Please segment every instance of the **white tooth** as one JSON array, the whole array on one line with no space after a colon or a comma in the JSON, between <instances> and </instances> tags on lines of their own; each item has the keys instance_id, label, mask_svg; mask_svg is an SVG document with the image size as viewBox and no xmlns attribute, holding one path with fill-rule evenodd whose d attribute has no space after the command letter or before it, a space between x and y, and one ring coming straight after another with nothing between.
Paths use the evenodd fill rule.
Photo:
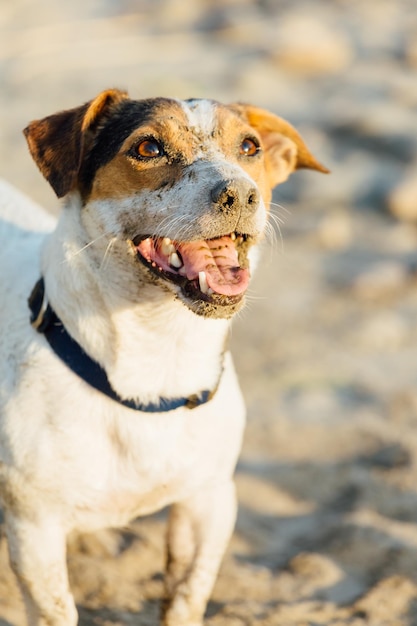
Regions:
<instances>
[{"instance_id":1,"label":"white tooth","mask_svg":"<svg viewBox=\"0 0 417 626\"><path fill-rule=\"evenodd\" d=\"M210 288L208 288L207 293L206 291L207 295L211 296L214 292L214 290Z\"/></svg>"},{"instance_id":2,"label":"white tooth","mask_svg":"<svg viewBox=\"0 0 417 626\"><path fill-rule=\"evenodd\" d=\"M236 240L236 233L234 232L232 232L230 236L230 237L232 241Z\"/></svg>"},{"instance_id":3,"label":"white tooth","mask_svg":"<svg viewBox=\"0 0 417 626\"><path fill-rule=\"evenodd\" d=\"M174 251L175 252L171 252L169 256L169 264L173 267L178 269L181 268L183 264L177 253Z\"/></svg>"},{"instance_id":4,"label":"white tooth","mask_svg":"<svg viewBox=\"0 0 417 626\"><path fill-rule=\"evenodd\" d=\"M198 276L199 278L199 284L201 292L205 294L208 294L208 290L210 289L207 282L206 274L204 271L200 271Z\"/></svg>"},{"instance_id":5,"label":"white tooth","mask_svg":"<svg viewBox=\"0 0 417 626\"><path fill-rule=\"evenodd\" d=\"M171 253L175 251L175 248L171 242L172 241L168 238L164 238L162 239L161 248L161 252L167 256L171 254Z\"/></svg>"}]
</instances>

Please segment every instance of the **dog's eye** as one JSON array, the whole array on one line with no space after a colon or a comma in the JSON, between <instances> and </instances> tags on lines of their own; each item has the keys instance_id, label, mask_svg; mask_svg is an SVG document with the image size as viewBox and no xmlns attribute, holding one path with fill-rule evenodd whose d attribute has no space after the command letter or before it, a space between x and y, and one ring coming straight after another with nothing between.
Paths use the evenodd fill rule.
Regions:
<instances>
[{"instance_id":1,"label":"dog's eye","mask_svg":"<svg viewBox=\"0 0 417 626\"><path fill-rule=\"evenodd\" d=\"M138 156L143 158L150 159L162 156L163 154L163 150L160 144L156 140L152 139L143 139L136 147L136 152Z\"/></svg>"},{"instance_id":2,"label":"dog's eye","mask_svg":"<svg viewBox=\"0 0 417 626\"><path fill-rule=\"evenodd\" d=\"M260 147L259 146L255 140L250 138L245 138L240 145L240 154L246 156L252 156L256 155L259 151Z\"/></svg>"}]
</instances>

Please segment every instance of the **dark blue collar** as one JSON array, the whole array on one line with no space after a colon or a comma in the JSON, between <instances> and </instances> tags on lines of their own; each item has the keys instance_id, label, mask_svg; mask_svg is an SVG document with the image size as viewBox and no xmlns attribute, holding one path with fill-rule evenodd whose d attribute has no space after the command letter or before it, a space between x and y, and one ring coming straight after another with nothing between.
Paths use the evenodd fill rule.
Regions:
<instances>
[{"instance_id":1,"label":"dark blue collar","mask_svg":"<svg viewBox=\"0 0 417 626\"><path fill-rule=\"evenodd\" d=\"M161 397L158 402L145 404L123 399L114 391L109 382L105 371L99 364L88 356L82 348L68 333L60 320L47 301L45 294L44 281L42 277L34 287L28 301L31 312L31 324L38 332L43 334L53 350L70 369L91 386L125 407L144 412L152 412L156 413L171 411L181 407L192 409L209 401L215 395L218 384L214 390L204 390L188 397L168 398Z\"/></svg>"}]
</instances>

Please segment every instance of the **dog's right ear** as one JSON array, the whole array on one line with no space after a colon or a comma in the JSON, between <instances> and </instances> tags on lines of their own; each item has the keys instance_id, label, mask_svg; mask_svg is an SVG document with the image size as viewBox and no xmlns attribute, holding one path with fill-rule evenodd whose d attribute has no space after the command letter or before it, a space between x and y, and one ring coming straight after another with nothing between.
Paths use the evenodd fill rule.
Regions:
<instances>
[{"instance_id":1,"label":"dog's right ear","mask_svg":"<svg viewBox=\"0 0 417 626\"><path fill-rule=\"evenodd\" d=\"M75 187L83 156L88 145L96 130L114 108L123 100L127 98L127 93L116 89L104 91L91 101L79 107L58 113L30 123L23 131L27 140L30 152L43 175L50 184L59 198L64 196Z\"/></svg>"}]
</instances>

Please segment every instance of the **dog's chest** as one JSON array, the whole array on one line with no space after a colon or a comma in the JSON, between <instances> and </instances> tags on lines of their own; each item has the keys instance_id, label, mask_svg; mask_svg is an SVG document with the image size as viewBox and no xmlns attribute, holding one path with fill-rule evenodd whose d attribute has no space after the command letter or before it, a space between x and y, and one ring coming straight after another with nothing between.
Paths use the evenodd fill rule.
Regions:
<instances>
[{"instance_id":1,"label":"dog's chest","mask_svg":"<svg viewBox=\"0 0 417 626\"><path fill-rule=\"evenodd\" d=\"M107 465L105 472L106 480L93 506L97 513L116 521L127 521L133 517L149 513L159 509L175 499L184 497L194 486L206 473L206 468L197 461L202 455L202 438L196 430L177 423L166 424L165 429L161 425L161 420L155 420L154 424L148 424L140 429L133 429L128 432L115 427L109 435L109 447ZM179 421L174 417L173 422Z\"/></svg>"},{"instance_id":2,"label":"dog's chest","mask_svg":"<svg viewBox=\"0 0 417 626\"><path fill-rule=\"evenodd\" d=\"M120 420L113 420L94 442L86 436L76 456L85 460L80 468L76 502L69 503L74 515L74 527L87 530L108 526L124 525L137 516L152 513L174 502L185 499L208 484L223 480L225 473L231 472L239 449L242 420L240 415L230 418L225 430L222 412L215 414L208 405L203 409L177 411L172 414L141 416L136 423L127 424Z\"/></svg>"}]
</instances>

